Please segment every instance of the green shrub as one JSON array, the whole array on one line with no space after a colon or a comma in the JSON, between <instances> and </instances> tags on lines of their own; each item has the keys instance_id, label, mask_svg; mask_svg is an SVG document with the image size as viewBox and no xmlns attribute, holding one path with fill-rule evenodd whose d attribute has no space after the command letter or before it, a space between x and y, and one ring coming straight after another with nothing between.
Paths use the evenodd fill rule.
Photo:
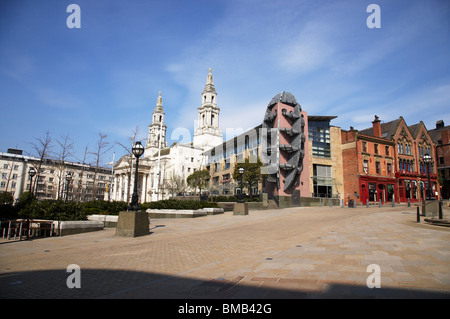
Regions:
<instances>
[{"instance_id":1,"label":"green shrub","mask_svg":"<svg viewBox=\"0 0 450 319\"><path fill-rule=\"evenodd\" d=\"M208 207L213 208L217 207L217 203L204 201L190 200L184 200L171 199L167 200L162 200L154 202L148 202L141 204L141 210L145 211L147 209L190 209L195 210L204 208Z\"/></svg>"}]
</instances>

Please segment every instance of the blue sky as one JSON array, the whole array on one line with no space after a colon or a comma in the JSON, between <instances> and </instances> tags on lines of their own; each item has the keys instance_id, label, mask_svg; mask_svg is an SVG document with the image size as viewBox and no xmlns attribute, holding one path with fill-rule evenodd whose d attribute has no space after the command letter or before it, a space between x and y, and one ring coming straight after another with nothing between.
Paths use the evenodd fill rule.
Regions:
<instances>
[{"instance_id":1,"label":"blue sky","mask_svg":"<svg viewBox=\"0 0 450 319\"><path fill-rule=\"evenodd\" d=\"M234 132L254 127L261 122L267 105L273 96L282 91L292 92L304 110L311 115L334 115L339 117L331 123L347 130L351 125L360 130L370 126L375 114L387 122L403 116L409 126L422 120L430 130L438 119L450 125L450 1L378 1L216 0L164 1L68 0L2 0L0 4L0 151L18 147L34 156L30 143L49 132L54 141L66 134L73 139L77 156L73 160L81 159L86 146L93 151L100 131L108 136L107 140L113 147L104 162L109 162L116 151L116 161L125 151L114 142L126 143L137 126L140 139L145 140L159 91L162 92L169 144L181 138L171 134L175 128L185 128L192 134L208 70L212 68L220 113L220 123L226 139ZM81 12L81 28L68 29L66 8L73 3L79 5ZM380 6L381 28L367 28L366 21L370 14L365 10L371 2Z\"/></svg>"}]
</instances>

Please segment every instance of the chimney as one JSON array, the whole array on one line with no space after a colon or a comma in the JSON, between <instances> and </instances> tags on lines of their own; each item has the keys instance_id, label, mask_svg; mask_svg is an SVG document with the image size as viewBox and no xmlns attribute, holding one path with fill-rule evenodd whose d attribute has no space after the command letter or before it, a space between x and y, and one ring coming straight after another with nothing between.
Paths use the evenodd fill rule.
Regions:
<instances>
[{"instance_id":1,"label":"chimney","mask_svg":"<svg viewBox=\"0 0 450 319\"><path fill-rule=\"evenodd\" d=\"M381 124L379 119L377 115L375 115L375 118L373 122L372 121L373 127L373 133L374 137L381 137Z\"/></svg>"},{"instance_id":2,"label":"chimney","mask_svg":"<svg viewBox=\"0 0 450 319\"><path fill-rule=\"evenodd\" d=\"M444 126L444 121L442 120L438 120L436 123L436 129L443 128Z\"/></svg>"}]
</instances>

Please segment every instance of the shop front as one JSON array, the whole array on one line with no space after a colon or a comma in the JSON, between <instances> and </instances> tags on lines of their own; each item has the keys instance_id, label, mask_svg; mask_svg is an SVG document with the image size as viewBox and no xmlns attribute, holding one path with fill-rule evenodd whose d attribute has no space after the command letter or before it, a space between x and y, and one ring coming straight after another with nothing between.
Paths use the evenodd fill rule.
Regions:
<instances>
[{"instance_id":1,"label":"shop front","mask_svg":"<svg viewBox=\"0 0 450 319\"><path fill-rule=\"evenodd\" d=\"M367 201L371 202L375 202L379 203L381 199L381 203L390 202L396 198L396 194L395 190L396 180L393 178L378 178L374 177L360 176L360 201L365 205Z\"/></svg>"},{"instance_id":2,"label":"shop front","mask_svg":"<svg viewBox=\"0 0 450 319\"><path fill-rule=\"evenodd\" d=\"M428 187L428 183L427 178L423 176L419 177L409 176L399 176L398 181L398 186L399 202L409 202L413 203L422 201L422 199L426 198L426 192ZM438 199L437 186L436 180L431 179L431 190L433 195Z\"/></svg>"}]
</instances>

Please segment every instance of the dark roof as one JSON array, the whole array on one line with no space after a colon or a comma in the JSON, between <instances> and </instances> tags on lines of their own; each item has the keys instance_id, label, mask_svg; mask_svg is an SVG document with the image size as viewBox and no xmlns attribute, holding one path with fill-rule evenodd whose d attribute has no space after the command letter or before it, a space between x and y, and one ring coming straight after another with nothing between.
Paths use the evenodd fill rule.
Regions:
<instances>
[{"instance_id":1,"label":"dark roof","mask_svg":"<svg viewBox=\"0 0 450 319\"><path fill-rule=\"evenodd\" d=\"M418 123L410 126L408 126L408 128L410 131L413 137L416 139L418 135L421 124L425 126L422 121Z\"/></svg>"},{"instance_id":2,"label":"dark roof","mask_svg":"<svg viewBox=\"0 0 450 319\"><path fill-rule=\"evenodd\" d=\"M400 122L401 118L388 122L379 124L381 125L381 130L382 136L380 136L384 138L391 139L395 135L397 128ZM370 127L370 128L359 130L359 133L366 135L373 136L373 127Z\"/></svg>"},{"instance_id":3,"label":"dark roof","mask_svg":"<svg viewBox=\"0 0 450 319\"><path fill-rule=\"evenodd\" d=\"M336 116L320 116L308 115L308 121L330 121L338 117Z\"/></svg>"},{"instance_id":4,"label":"dark roof","mask_svg":"<svg viewBox=\"0 0 450 319\"><path fill-rule=\"evenodd\" d=\"M443 126L430 130L428 130L428 132L430 136L433 141L433 142L438 143L439 140L441 140L441 132L445 130L450 130L450 125L446 125L448 126Z\"/></svg>"}]
</instances>

